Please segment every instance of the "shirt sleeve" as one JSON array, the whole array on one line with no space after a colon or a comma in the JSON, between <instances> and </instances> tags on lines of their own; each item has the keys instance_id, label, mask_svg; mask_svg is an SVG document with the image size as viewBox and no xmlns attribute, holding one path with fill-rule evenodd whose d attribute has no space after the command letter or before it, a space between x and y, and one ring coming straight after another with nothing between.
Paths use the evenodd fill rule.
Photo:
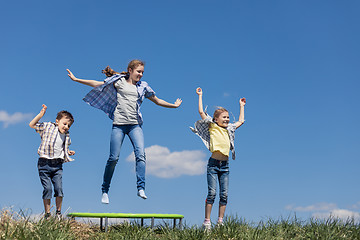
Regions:
<instances>
[{"instance_id":1,"label":"shirt sleeve","mask_svg":"<svg viewBox=\"0 0 360 240\"><path fill-rule=\"evenodd\" d=\"M144 88L145 92L145 98L147 98L151 97L155 95L155 91L145 82L145 90Z\"/></svg>"},{"instance_id":2,"label":"shirt sleeve","mask_svg":"<svg viewBox=\"0 0 360 240\"><path fill-rule=\"evenodd\" d=\"M46 123L42 123L44 122L40 123L36 123L35 127L35 131L38 133L42 133L44 130L46 126Z\"/></svg>"},{"instance_id":3,"label":"shirt sleeve","mask_svg":"<svg viewBox=\"0 0 360 240\"><path fill-rule=\"evenodd\" d=\"M236 128L236 124L232 123L229 123L227 129L232 132L235 132Z\"/></svg>"}]
</instances>

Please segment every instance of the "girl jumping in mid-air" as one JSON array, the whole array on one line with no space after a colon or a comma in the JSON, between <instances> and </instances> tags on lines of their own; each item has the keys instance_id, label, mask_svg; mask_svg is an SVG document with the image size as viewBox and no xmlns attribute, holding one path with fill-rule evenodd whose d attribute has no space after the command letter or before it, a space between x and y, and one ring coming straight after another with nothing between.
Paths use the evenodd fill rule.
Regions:
<instances>
[{"instance_id":1,"label":"girl jumping in mid-air","mask_svg":"<svg viewBox=\"0 0 360 240\"><path fill-rule=\"evenodd\" d=\"M241 98L239 102L240 104L240 115L238 120L234 123L229 123L229 114L227 110L220 107L214 113L213 117L210 117L203 109L202 97L203 93L201 88L197 88L196 91L199 97L198 104L198 108L201 119L195 123L195 128L190 129L199 136L212 154L208 161L207 170L207 174L208 192L205 207L205 219L203 223L204 228L208 231L211 227L210 216L216 193L217 181L218 179L220 188L219 192L220 198L219 205L218 224L222 224L228 197L229 175L229 164L228 160L230 149L232 152L232 158L235 159L235 151L234 144L235 130L241 126L244 122L244 107L246 102L246 98Z\"/></svg>"},{"instance_id":2,"label":"girl jumping in mid-air","mask_svg":"<svg viewBox=\"0 0 360 240\"><path fill-rule=\"evenodd\" d=\"M140 107L144 99L148 98L157 105L168 108L176 108L180 106L183 101L179 98L173 103L169 103L157 97L152 89L147 82L141 81L144 71L144 62L137 60L132 60L128 65L127 72L118 73L109 67L105 68L102 72L108 77L103 81L87 80L76 78L71 71L67 69L69 78L75 81L95 88L85 96L84 101L92 106L102 110L113 120L113 124L110 143L110 154L105 168L102 187L102 195L101 202L105 204L109 203L108 193L114 170L119 158L121 148L125 135L128 135L134 148L136 163L136 169L138 196L146 200L145 189L145 170L146 160L144 146L144 139L142 127L142 116L140 112Z\"/></svg>"}]
</instances>

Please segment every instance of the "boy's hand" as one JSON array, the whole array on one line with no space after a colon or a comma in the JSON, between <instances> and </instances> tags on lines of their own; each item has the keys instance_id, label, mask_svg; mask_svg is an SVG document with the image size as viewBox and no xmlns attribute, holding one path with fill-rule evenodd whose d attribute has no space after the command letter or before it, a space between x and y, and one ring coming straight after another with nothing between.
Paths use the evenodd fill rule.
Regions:
<instances>
[{"instance_id":1,"label":"boy's hand","mask_svg":"<svg viewBox=\"0 0 360 240\"><path fill-rule=\"evenodd\" d=\"M246 102L246 98L241 98L239 102L241 106L245 106Z\"/></svg>"},{"instance_id":2,"label":"boy's hand","mask_svg":"<svg viewBox=\"0 0 360 240\"><path fill-rule=\"evenodd\" d=\"M38 115L37 113L37 117L36 115L32 121L31 119L31 122L29 124L30 127L35 129L36 125L38 122L44 115L46 113L47 107L44 103L42 106L42 109Z\"/></svg>"},{"instance_id":3,"label":"boy's hand","mask_svg":"<svg viewBox=\"0 0 360 240\"><path fill-rule=\"evenodd\" d=\"M200 96L202 96L203 93L201 88L199 86L196 90L196 93Z\"/></svg>"},{"instance_id":4,"label":"boy's hand","mask_svg":"<svg viewBox=\"0 0 360 240\"><path fill-rule=\"evenodd\" d=\"M68 154L71 156L75 154L75 151L71 150L68 150Z\"/></svg>"},{"instance_id":5,"label":"boy's hand","mask_svg":"<svg viewBox=\"0 0 360 240\"><path fill-rule=\"evenodd\" d=\"M47 107L44 103L42 106L42 111L41 109L40 113L42 116L46 113Z\"/></svg>"}]
</instances>

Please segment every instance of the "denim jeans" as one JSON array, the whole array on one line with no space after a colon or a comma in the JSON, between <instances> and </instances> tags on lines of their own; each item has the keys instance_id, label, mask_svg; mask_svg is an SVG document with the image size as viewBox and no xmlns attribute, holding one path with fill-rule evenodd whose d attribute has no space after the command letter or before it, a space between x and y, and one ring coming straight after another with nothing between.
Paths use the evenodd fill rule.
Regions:
<instances>
[{"instance_id":1,"label":"denim jeans","mask_svg":"<svg viewBox=\"0 0 360 240\"><path fill-rule=\"evenodd\" d=\"M63 197L62 178L63 171L62 164L62 159L51 159L39 158L38 163L38 171L41 183L43 187L43 193L42 198L45 199L51 199L52 195L52 183L54 187L54 197Z\"/></svg>"},{"instance_id":2,"label":"denim jeans","mask_svg":"<svg viewBox=\"0 0 360 240\"><path fill-rule=\"evenodd\" d=\"M219 193L220 199L219 204L222 205L226 205L227 203L228 196L229 176L229 165L228 161L221 161L211 158L210 158L208 162L207 169L207 173L208 193L206 203L211 204L213 204L216 196L217 181L219 181L219 186L220 188Z\"/></svg>"},{"instance_id":3,"label":"denim jeans","mask_svg":"<svg viewBox=\"0 0 360 240\"><path fill-rule=\"evenodd\" d=\"M144 147L144 140L143 131L140 125L113 125L112 130L110 144L110 153L108 161L107 161L104 173L102 188L102 193L108 193L110 186L111 180L117 163L119 158L121 148L125 135L128 135L133 146L136 162L137 189L145 189L145 175L146 159Z\"/></svg>"}]
</instances>

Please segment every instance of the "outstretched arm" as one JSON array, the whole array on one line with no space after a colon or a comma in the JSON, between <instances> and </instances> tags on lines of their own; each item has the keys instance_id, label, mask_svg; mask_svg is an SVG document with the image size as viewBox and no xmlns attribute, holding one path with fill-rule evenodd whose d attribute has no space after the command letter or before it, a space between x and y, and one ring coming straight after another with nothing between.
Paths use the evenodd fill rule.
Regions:
<instances>
[{"instance_id":1,"label":"outstretched arm","mask_svg":"<svg viewBox=\"0 0 360 240\"><path fill-rule=\"evenodd\" d=\"M235 123L236 129L240 127L244 122L245 121L244 118L244 107L246 103L246 99L245 98L241 98L239 102L240 104L240 111L239 120L236 122Z\"/></svg>"},{"instance_id":2,"label":"outstretched arm","mask_svg":"<svg viewBox=\"0 0 360 240\"><path fill-rule=\"evenodd\" d=\"M35 129L36 124L37 124L42 117L43 117L46 112L47 108L47 106L43 104L42 107L42 109L38 115L36 116L35 117L29 124L30 127Z\"/></svg>"},{"instance_id":3,"label":"outstretched arm","mask_svg":"<svg viewBox=\"0 0 360 240\"><path fill-rule=\"evenodd\" d=\"M198 110L200 115L202 119L205 119L206 117L206 115L204 111L203 110L202 94L203 94L202 90L199 86L196 90L196 92L198 95L199 96L198 101Z\"/></svg>"},{"instance_id":4,"label":"outstretched arm","mask_svg":"<svg viewBox=\"0 0 360 240\"><path fill-rule=\"evenodd\" d=\"M66 69L68 73L68 75L73 81L81 83L92 87L96 87L101 85L105 83L103 81L89 80L82 79L76 78L72 72L68 69Z\"/></svg>"},{"instance_id":5,"label":"outstretched arm","mask_svg":"<svg viewBox=\"0 0 360 240\"><path fill-rule=\"evenodd\" d=\"M154 95L148 98L157 105L168 108L177 108L181 105L182 101L180 98L177 99L174 104L166 102L167 101L158 98Z\"/></svg>"}]
</instances>

